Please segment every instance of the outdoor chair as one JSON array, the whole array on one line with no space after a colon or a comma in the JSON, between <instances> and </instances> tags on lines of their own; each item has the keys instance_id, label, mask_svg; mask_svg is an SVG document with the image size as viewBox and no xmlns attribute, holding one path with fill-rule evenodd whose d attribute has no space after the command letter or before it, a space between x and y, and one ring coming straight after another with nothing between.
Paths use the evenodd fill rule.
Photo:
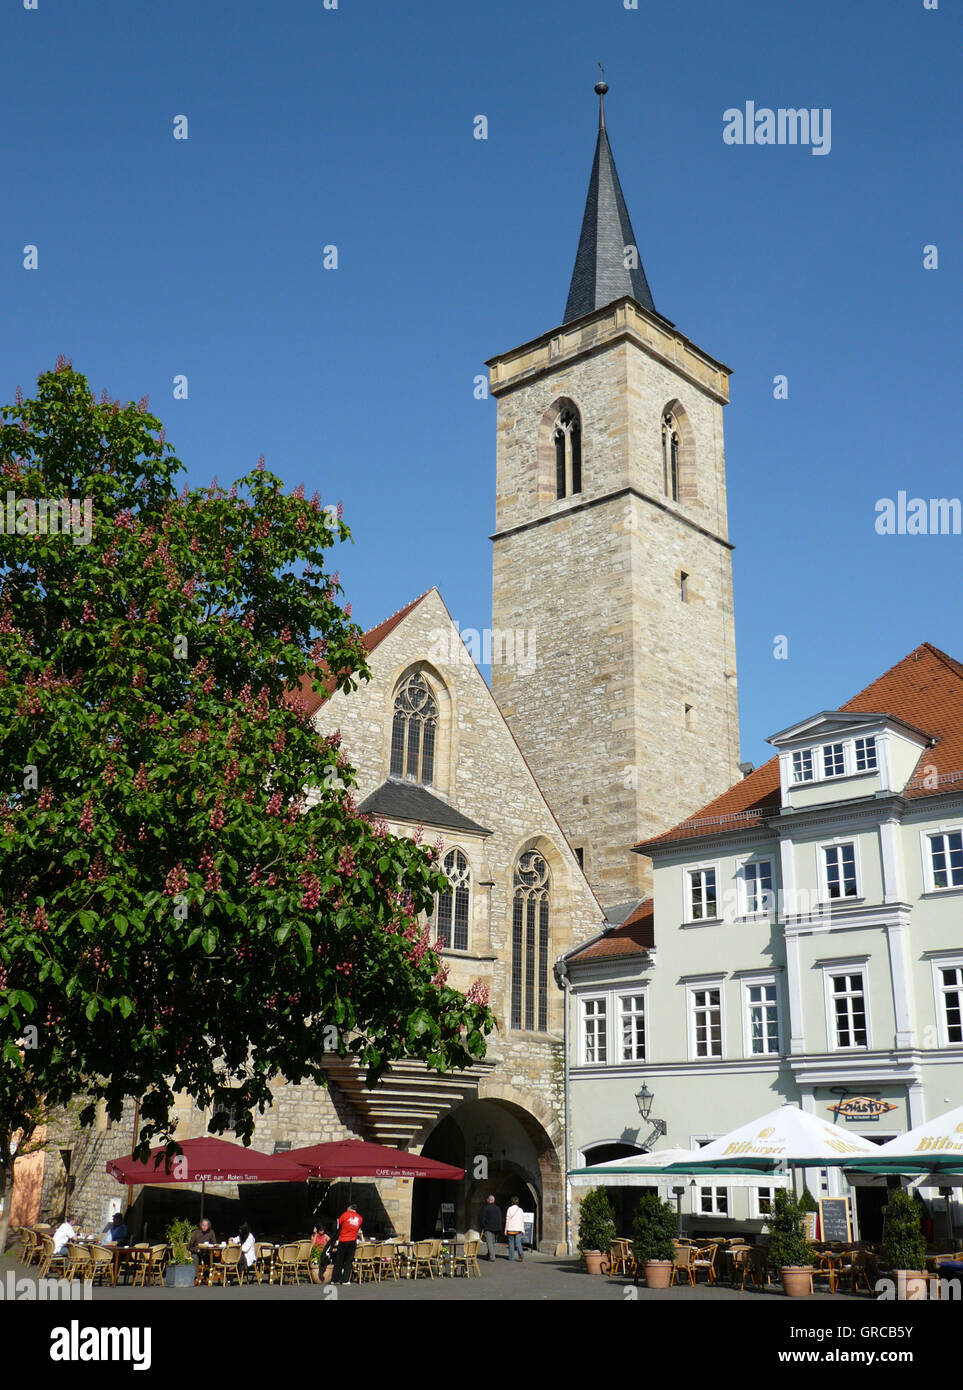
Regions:
<instances>
[{"instance_id":1,"label":"outdoor chair","mask_svg":"<svg viewBox=\"0 0 963 1390\"><path fill-rule=\"evenodd\" d=\"M60 1278L65 1277L67 1272L67 1255L56 1255L53 1239L49 1234L41 1234L41 1255L39 1263L39 1278L46 1278L53 1277Z\"/></svg>"},{"instance_id":2,"label":"outdoor chair","mask_svg":"<svg viewBox=\"0 0 963 1390\"><path fill-rule=\"evenodd\" d=\"M711 1285L716 1282L715 1262L718 1246L714 1243L696 1252L695 1256L692 1260L693 1282L694 1283L699 1270L705 1270L707 1283Z\"/></svg>"},{"instance_id":3,"label":"outdoor chair","mask_svg":"<svg viewBox=\"0 0 963 1390\"><path fill-rule=\"evenodd\" d=\"M690 1286L695 1285L695 1270L693 1266L693 1261L696 1249L690 1245L675 1245L673 1257L673 1268L670 1280L670 1285L675 1283L676 1275L682 1272L688 1279Z\"/></svg>"},{"instance_id":4,"label":"outdoor chair","mask_svg":"<svg viewBox=\"0 0 963 1390\"><path fill-rule=\"evenodd\" d=\"M864 1283L868 1292L874 1294L877 1277L877 1260L872 1252L866 1249L854 1251L850 1274L852 1291L854 1295L858 1290L860 1282Z\"/></svg>"},{"instance_id":5,"label":"outdoor chair","mask_svg":"<svg viewBox=\"0 0 963 1390\"><path fill-rule=\"evenodd\" d=\"M466 1277L470 1277L473 1272L478 1277L482 1277L477 1260L477 1254L480 1243L479 1237L465 1240L463 1254L456 1254L453 1263L452 1271L453 1275L457 1275L460 1269L464 1269Z\"/></svg>"},{"instance_id":6,"label":"outdoor chair","mask_svg":"<svg viewBox=\"0 0 963 1390\"><path fill-rule=\"evenodd\" d=\"M277 1251L275 1265L277 1271L279 1284L283 1285L286 1274L293 1277L294 1283L300 1283L300 1266L299 1262L300 1242L285 1244Z\"/></svg>"},{"instance_id":7,"label":"outdoor chair","mask_svg":"<svg viewBox=\"0 0 963 1390\"><path fill-rule=\"evenodd\" d=\"M221 1252L221 1258L218 1282L226 1287L232 1275L238 1286L243 1285L243 1278L244 1272L241 1266L241 1245L227 1245Z\"/></svg>"},{"instance_id":8,"label":"outdoor chair","mask_svg":"<svg viewBox=\"0 0 963 1390\"><path fill-rule=\"evenodd\" d=\"M310 1282L310 1259L313 1243L310 1237L298 1242L298 1247L297 1264L299 1275L303 1274L308 1282Z\"/></svg>"},{"instance_id":9,"label":"outdoor chair","mask_svg":"<svg viewBox=\"0 0 963 1390\"><path fill-rule=\"evenodd\" d=\"M629 1272L628 1265L630 1254L630 1242L623 1238L616 1238L610 1246L608 1275L626 1274Z\"/></svg>"},{"instance_id":10,"label":"outdoor chair","mask_svg":"<svg viewBox=\"0 0 963 1390\"><path fill-rule=\"evenodd\" d=\"M397 1248L395 1242L388 1241L382 1244L380 1252L380 1278L385 1279L390 1276L397 1282L399 1274L399 1262L397 1258Z\"/></svg>"},{"instance_id":11,"label":"outdoor chair","mask_svg":"<svg viewBox=\"0 0 963 1390\"><path fill-rule=\"evenodd\" d=\"M434 1242L430 1240L422 1240L412 1243L409 1261L409 1271L410 1277L417 1278L421 1270L427 1270L429 1277L434 1278L434 1271L432 1265L432 1257L434 1246Z\"/></svg>"},{"instance_id":12,"label":"outdoor chair","mask_svg":"<svg viewBox=\"0 0 963 1390\"><path fill-rule=\"evenodd\" d=\"M164 1283L164 1274L167 1262L168 1248L166 1244L147 1246L143 1248L138 1247L138 1254L134 1274L133 1282L135 1287L139 1282L141 1286L160 1284Z\"/></svg>"},{"instance_id":13,"label":"outdoor chair","mask_svg":"<svg viewBox=\"0 0 963 1390\"><path fill-rule=\"evenodd\" d=\"M351 1278L361 1284L367 1281L372 1282L380 1281L380 1260L381 1244L368 1243L357 1247L352 1265Z\"/></svg>"},{"instance_id":14,"label":"outdoor chair","mask_svg":"<svg viewBox=\"0 0 963 1390\"><path fill-rule=\"evenodd\" d=\"M75 1275L79 1274L82 1280L92 1277L92 1268L88 1246L73 1241L67 1249L66 1280L72 1284Z\"/></svg>"},{"instance_id":15,"label":"outdoor chair","mask_svg":"<svg viewBox=\"0 0 963 1390\"><path fill-rule=\"evenodd\" d=\"M444 1275L447 1271L446 1267L449 1261L449 1253L444 1244L442 1238L435 1238L431 1241L432 1249L430 1258L436 1270L439 1275Z\"/></svg>"},{"instance_id":16,"label":"outdoor chair","mask_svg":"<svg viewBox=\"0 0 963 1390\"><path fill-rule=\"evenodd\" d=\"M115 1273L114 1252L109 1248L100 1244L92 1243L89 1248L90 1252L91 1278L94 1283L99 1279L102 1284L106 1277L112 1287L115 1283Z\"/></svg>"},{"instance_id":17,"label":"outdoor chair","mask_svg":"<svg viewBox=\"0 0 963 1390\"><path fill-rule=\"evenodd\" d=\"M274 1246L269 1242L256 1242L255 1247L255 1257L251 1269L259 1285L262 1281L266 1274L269 1282L273 1282Z\"/></svg>"}]
</instances>

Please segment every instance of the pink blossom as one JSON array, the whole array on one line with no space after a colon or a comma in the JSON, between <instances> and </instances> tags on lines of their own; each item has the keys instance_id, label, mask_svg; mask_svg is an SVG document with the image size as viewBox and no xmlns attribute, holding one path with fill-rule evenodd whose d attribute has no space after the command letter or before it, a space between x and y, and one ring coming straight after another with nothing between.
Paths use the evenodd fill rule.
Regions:
<instances>
[{"instance_id":1,"label":"pink blossom","mask_svg":"<svg viewBox=\"0 0 963 1390\"><path fill-rule=\"evenodd\" d=\"M88 799L84 806L79 823L79 829L84 833L88 834L92 832L94 826L92 801Z\"/></svg>"},{"instance_id":2,"label":"pink blossom","mask_svg":"<svg viewBox=\"0 0 963 1390\"><path fill-rule=\"evenodd\" d=\"M184 891L188 884L187 873L182 864L180 863L168 872L165 883L164 895L171 897Z\"/></svg>"},{"instance_id":3,"label":"pink blossom","mask_svg":"<svg viewBox=\"0 0 963 1390\"><path fill-rule=\"evenodd\" d=\"M282 793L279 791L273 794L267 803L266 810L266 815L280 815L283 803Z\"/></svg>"}]
</instances>

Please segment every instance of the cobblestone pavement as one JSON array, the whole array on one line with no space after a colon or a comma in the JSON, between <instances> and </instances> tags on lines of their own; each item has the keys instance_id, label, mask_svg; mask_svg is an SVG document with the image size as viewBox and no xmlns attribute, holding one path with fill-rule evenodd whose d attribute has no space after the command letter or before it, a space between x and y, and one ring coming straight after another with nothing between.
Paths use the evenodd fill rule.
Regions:
<instances>
[{"instance_id":1,"label":"cobblestone pavement","mask_svg":"<svg viewBox=\"0 0 963 1390\"><path fill-rule=\"evenodd\" d=\"M90 1290L94 1304L121 1302L131 1306L160 1301L165 1303L182 1300L205 1306L241 1301L343 1300L347 1302L504 1301L561 1301L570 1300L618 1303L623 1301L720 1302L735 1300L740 1303L773 1306L787 1302L780 1288L738 1290L722 1284L710 1288L701 1282L694 1287L681 1284L662 1292L634 1286L629 1279L587 1275L578 1259L561 1259L529 1253L521 1264L500 1257L492 1264L480 1259L481 1278L447 1278L389 1281L336 1288L311 1285L275 1285L248 1283L239 1288L143 1288L96 1286ZM35 1268L28 1270L8 1255L0 1260L0 1292L7 1298L24 1295L13 1292L12 1279L37 1281ZM831 1295L821 1290L805 1303L835 1302L846 1307L869 1302L868 1296Z\"/></svg>"}]
</instances>

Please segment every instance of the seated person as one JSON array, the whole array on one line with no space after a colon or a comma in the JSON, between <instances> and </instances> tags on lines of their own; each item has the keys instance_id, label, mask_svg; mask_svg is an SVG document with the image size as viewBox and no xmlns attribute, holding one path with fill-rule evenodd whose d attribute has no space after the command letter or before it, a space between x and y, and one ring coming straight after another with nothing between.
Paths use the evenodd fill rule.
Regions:
<instances>
[{"instance_id":1,"label":"seated person","mask_svg":"<svg viewBox=\"0 0 963 1390\"><path fill-rule=\"evenodd\" d=\"M118 1212L113 1212L102 1233L106 1236L105 1244L127 1245L129 1238L129 1231L123 1216Z\"/></svg>"},{"instance_id":2,"label":"seated person","mask_svg":"<svg viewBox=\"0 0 963 1390\"><path fill-rule=\"evenodd\" d=\"M55 1255L66 1255L68 1242L77 1238L77 1232L76 1227L77 1223L76 1216L64 1219L64 1221L57 1229L53 1237Z\"/></svg>"},{"instance_id":3,"label":"seated person","mask_svg":"<svg viewBox=\"0 0 963 1390\"><path fill-rule=\"evenodd\" d=\"M255 1260L255 1238L248 1224L244 1223L240 1227L236 1240L241 1246L241 1257L239 1263L241 1269L246 1271L253 1267Z\"/></svg>"},{"instance_id":4,"label":"seated person","mask_svg":"<svg viewBox=\"0 0 963 1390\"><path fill-rule=\"evenodd\" d=\"M188 1248L191 1255L197 1255L198 1247L204 1244L213 1245L217 1243L217 1237L208 1218L202 1218L198 1226L191 1235Z\"/></svg>"}]
</instances>

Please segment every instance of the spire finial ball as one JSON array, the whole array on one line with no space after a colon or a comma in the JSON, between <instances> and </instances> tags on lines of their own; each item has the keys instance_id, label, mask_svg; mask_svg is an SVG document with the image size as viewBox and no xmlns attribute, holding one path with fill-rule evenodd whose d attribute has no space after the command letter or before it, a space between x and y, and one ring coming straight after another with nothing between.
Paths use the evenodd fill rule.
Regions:
<instances>
[{"instance_id":1,"label":"spire finial ball","mask_svg":"<svg viewBox=\"0 0 963 1390\"><path fill-rule=\"evenodd\" d=\"M601 96L608 92L608 85L605 81L600 81L594 86L594 91Z\"/></svg>"}]
</instances>

